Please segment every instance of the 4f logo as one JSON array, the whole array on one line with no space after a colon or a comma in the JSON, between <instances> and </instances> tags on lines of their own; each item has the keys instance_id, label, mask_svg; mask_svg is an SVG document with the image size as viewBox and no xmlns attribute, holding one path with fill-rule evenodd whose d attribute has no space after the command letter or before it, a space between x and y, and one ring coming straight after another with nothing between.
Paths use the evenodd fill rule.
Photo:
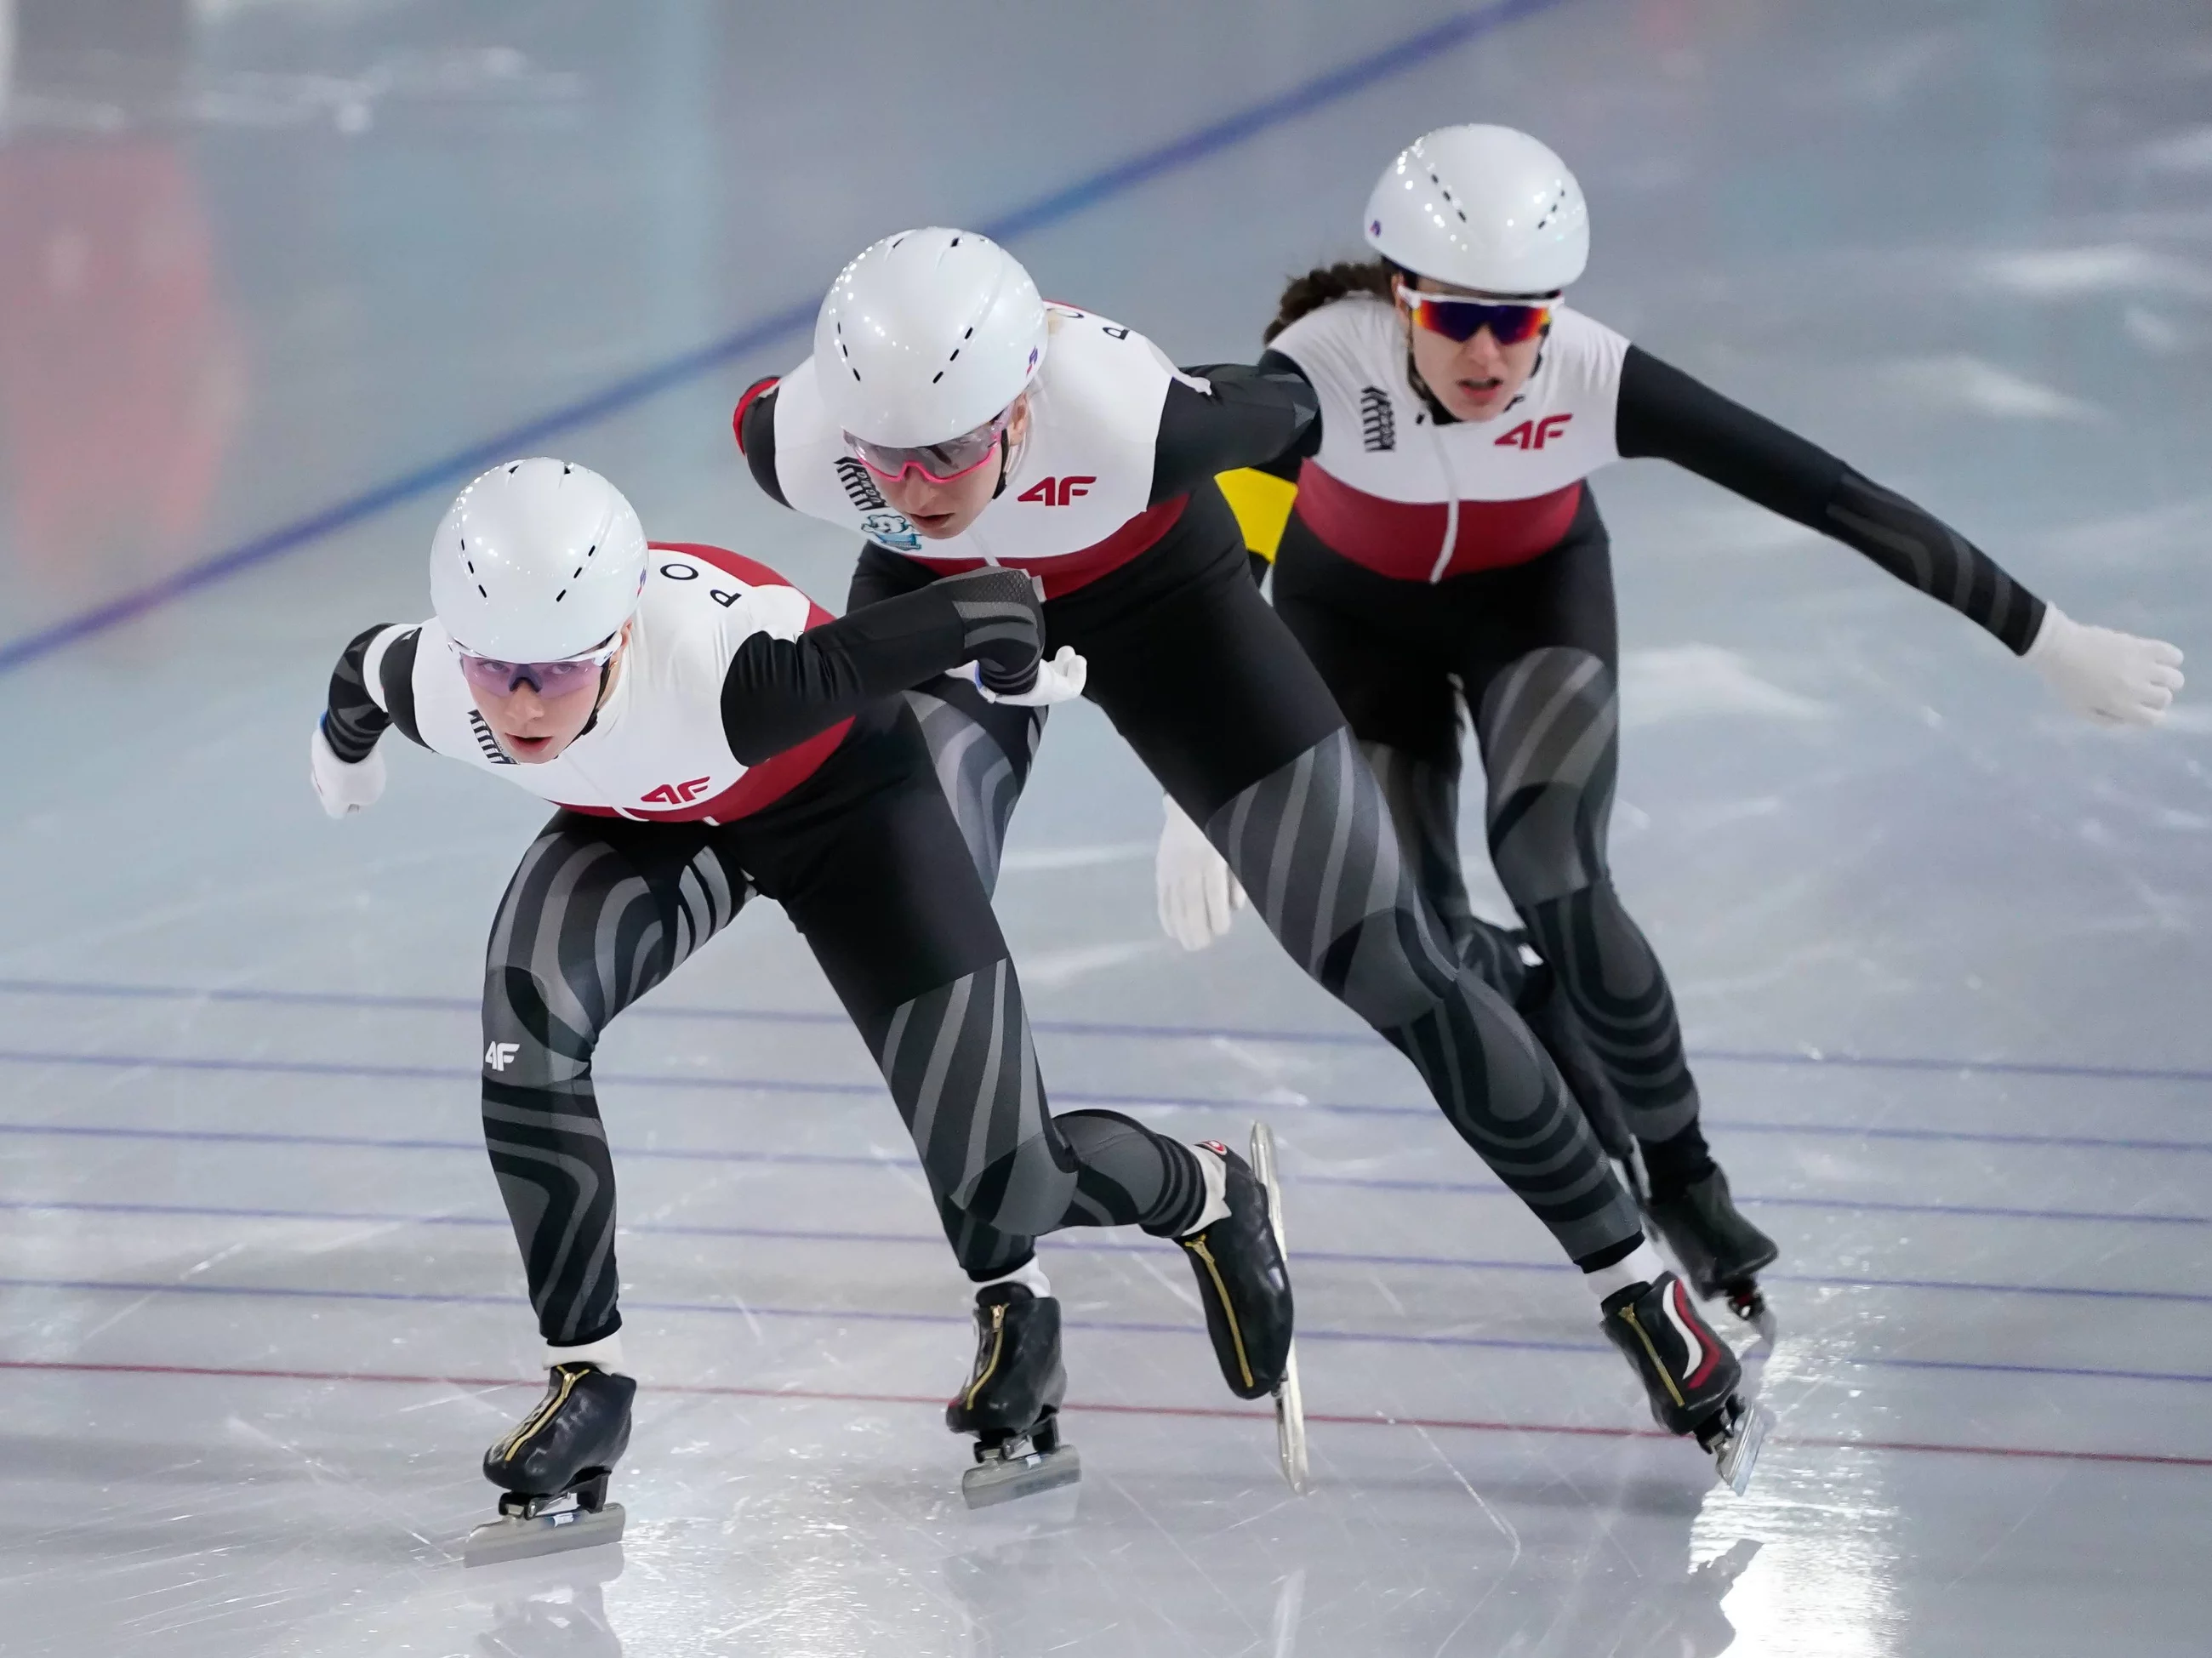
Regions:
<instances>
[{"instance_id":1,"label":"4f logo","mask_svg":"<svg viewBox=\"0 0 2212 1658\"><path fill-rule=\"evenodd\" d=\"M1020 501L1060 507L1068 506L1073 500L1089 494L1088 486L1099 481L1093 476L1070 476L1063 478L1043 477L1018 497Z\"/></svg>"},{"instance_id":2,"label":"4f logo","mask_svg":"<svg viewBox=\"0 0 2212 1658\"><path fill-rule=\"evenodd\" d=\"M486 1066L496 1072L503 1072L516 1058L519 1053L519 1044L512 1042L495 1042L488 1045L483 1060Z\"/></svg>"},{"instance_id":3,"label":"4f logo","mask_svg":"<svg viewBox=\"0 0 2212 1658\"><path fill-rule=\"evenodd\" d=\"M678 783L672 782L659 786L641 797L642 803L672 806L693 803L711 781L711 777L703 776Z\"/></svg>"},{"instance_id":4,"label":"4f logo","mask_svg":"<svg viewBox=\"0 0 2212 1658\"><path fill-rule=\"evenodd\" d=\"M1570 414L1557 414L1543 417L1540 421L1524 421L1513 429L1494 440L1496 446L1511 446L1524 450L1541 450L1550 440L1560 436L1573 416Z\"/></svg>"}]
</instances>

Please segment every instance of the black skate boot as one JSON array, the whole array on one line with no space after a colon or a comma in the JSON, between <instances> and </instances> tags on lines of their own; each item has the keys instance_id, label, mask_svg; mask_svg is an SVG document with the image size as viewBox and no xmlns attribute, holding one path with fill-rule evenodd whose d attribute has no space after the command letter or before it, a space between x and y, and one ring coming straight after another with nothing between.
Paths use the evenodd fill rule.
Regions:
<instances>
[{"instance_id":1,"label":"black skate boot","mask_svg":"<svg viewBox=\"0 0 2212 1658\"><path fill-rule=\"evenodd\" d=\"M1076 1448L1060 1441L1058 1413L1066 1387L1060 1352L1060 1309L1055 1297L1038 1297L1022 1284L1000 1283L978 1291L975 1310L978 1337L976 1357L968 1382L945 1408L945 1423L953 1432L975 1436L975 1464L963 1477L963 1495L969 1508L988 1506L1073 1484L1081 1477Z\"/></svg>"},{"instance_id":2,"label":"black skate boot","mask_svg":"<svg viewBox=\"0 0 2212 1658\"><path fill-rule=\"evenodd\" d=\"M1640 1203L1646 1189L1637 1143L1618 1096L1589 1042L1580 1019L1567 1001L1551 966L1539 956L1523 935L1514 935L1526 975L1515 1001L1516 1010L1549 1055L1605 1152L1616 1163L1625 1185Z\"/></svg>"},{"instance_id":3,"label":"black skate boot","mask_svg":"<svg viewBox=\"0 0 2212 1658\"><path fill-rule=\"evenodd\" d=\"M474 1565L617 1541L623 1532L624 1509L605 1500L610 1476L629 1443L635 1381L587 1362L552 1365L546 1394L517 1428L487 1450L483 1465L485 1477L505 1492L499 1503L500 1518L476 1527L465 1546L465 1564Z\"/></svg>"},{"instance_id":4,"label":"black skate boot","mask_svg":"<svg viewBox=\"0 0 2212 1658\"><path fill-rule=\"evenodd\" d=\"M1778 1258L1778 1247L1735 1209L1724 1174L1717 1166L1676 1193L1662 1196L1654 1193L1644 1200L1645 1212L1701 1297L1724 1297L1732 1311L1770 1335L1771 1320L1755 1275Z\"/></svg>"},{"instance_id":5,"label":"black skate boot","mask_svg":"<svg viewBox=\"0 0 2212 1658\"><path fill-rule=\"evenodd\" d=\"M1243 1158L1216 1141L1200 1144L1224 1162L1228 1216L1176 1240L1191 1259L1208 1330L1224 1380L1238 1398L1253 1400L1276 1394L1284 1382L1291 1350L1293 1306L1288 1271L1273 1221L1267 1187Z\"/></svg>"},{"instance_id":6,"label":"black skate boot","mask_svg":"<svg viewBox=\"0 0 2212 1658\"><path fill-rule=\"evenodd\" d=\"M1634 1368L1644 1388L1655 1421L1669 1434L1692 1436L1713 1458L1723 1477L1741 1495L1747 1487L1769 1423L1765 1413L1738 1394L1742 1369L1732 1351L1705 1323L1677 1275L1669 1271L1651 1283L1620 1291L1601 1303L1605 1332Z\"/></svg>"}]
</instances>

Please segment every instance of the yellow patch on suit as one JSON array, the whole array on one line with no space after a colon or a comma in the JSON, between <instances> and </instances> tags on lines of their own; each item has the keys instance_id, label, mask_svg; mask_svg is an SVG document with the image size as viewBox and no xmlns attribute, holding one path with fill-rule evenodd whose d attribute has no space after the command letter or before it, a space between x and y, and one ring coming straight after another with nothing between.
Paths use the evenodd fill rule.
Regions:
<instances>
[{"instance_id":1,"label":"yellow patch on suit","mask_svg":"<svg viewBox=\"0 0 2212 1658\"><path fill-rule=\"evenodd\" d=\"M1248 550L1273 563L1297 495L1296 484L1255 469L1238 469L1218 475L1217 481L1239 523Z\"/></svg>"}]
</instances>

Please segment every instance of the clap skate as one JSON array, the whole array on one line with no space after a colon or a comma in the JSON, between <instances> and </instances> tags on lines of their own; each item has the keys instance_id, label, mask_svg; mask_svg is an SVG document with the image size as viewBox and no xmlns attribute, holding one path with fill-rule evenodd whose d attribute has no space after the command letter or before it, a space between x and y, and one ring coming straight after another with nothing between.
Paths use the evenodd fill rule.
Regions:
<instances>
[{"instance_id":1,"label":"clap skate","mask_svg":"<svg viewBox=\"0 0 2212 1658\"><path fill-rule=\"evenodd\" d=\"M1772 1418L1763 1408L1741 1397L1741 1368L1735 1355L1704 1321L1678 1276L1669 1271L1654 1282L1620 1291L1602 1303L1605 1332L1634 1368L1646 1392L1655 1421L1668 1433L1693 1436L1714 1461L1723 1479L1740 1496L1746 1491Z\"/></svg>"},{"instance_id":2,"label":"clap skate","mask_svg":"<svg viewBox=\"0 0 2212 1658\"><path fill-rule=\"evenodd\" d=\"M945 1421L953 1432L976 1436L975 1462L962 1477L963 1497L970 1509L1003 1503L1075 1483L1081 1476L1078 1451L1059 1439L1059 1410L1066 1387L1060 1352L1060 1303L1016 1283L999 1283L980 1291L976 1298L977 1353L969 1382L946 1406Z\"/></svg>"},{"instance_id":3,"label":"clap skate","mask_svg":"<svg viewBox=\"0 0 2212 1658\"><path fill-rule=\"evenodd\" d=\"M1644 1210L1701 1297L1724 1297L1732 1311L1772 1339L1772 1319L1755 1275L1778 1258L1778 1247L1735 1209L1724 1173L1717 1167L1674 1195L1646 1197Z\"/></svg>"},{"instance_id":4,"label":"clap skate","mask_svg":"<svg viewBox=\"0 0 2212 1658\"><path fill-rule=\"evenodd\" d=\"M628 1445L635 1381L586 1362L552 1365L545 1396L516 1430L487 1450L483 1461L485 1477L503 1490L497 1519L476 1527L464 1546L464 1564L473 1566L614 1542L623 1536L626 1514L622 1505L606 1501L610 1475Z\"/></svg>"},{"instance_id":5,"label":"clap skate","mask_svg":"<svg viewBox=\"0 0 2212 1658\"><path fill-rule=\"evenodd\" d=\"M1199 1151L1218 1161L1206 1173L1209 1193L1226 1206L1227 1213L1176 1239L1191 1260L1209 1334L1224 1380L1238 1399L1275 1398L1279 1446L1286 1480L1301 1491L1304 1483L1304 1420L1294 1370L1292 1300L1289 1277L1281 1247L1273 1139L1264 1125L1255 1124L1252 1144L1261 1173L1219 1142L1200 1142Z\"/></svg>"}]
</instances>

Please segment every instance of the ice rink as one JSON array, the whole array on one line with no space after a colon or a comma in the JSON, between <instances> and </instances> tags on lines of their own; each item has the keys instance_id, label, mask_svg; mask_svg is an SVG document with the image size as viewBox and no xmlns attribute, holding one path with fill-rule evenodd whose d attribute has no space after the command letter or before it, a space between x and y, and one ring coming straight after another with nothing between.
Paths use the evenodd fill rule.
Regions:
<instances>
[{"instance_id":1,"label":"ice rink","mask_svg":"<svg viewBox=\"0 0 2212 1658\"><path fill-rule=\"evenodd\" d=\"M31 1654L1342 1657L2203 1654L2212 1515L2212 1029L2206 999L2212 714L2194 686L2159 732L2117 737L2078 722L1985 635L1847 551L1655 464L1605 474L1626 651L1618 882L1674 977L1716 1151L1784 1256L1767 1281L1781 1333L1753 1363L1779 1424L1747 1499L1650 1424L1571 1268L1430 1106L1413 1070L1305 980L1250 916L1211 954L1176 951L1152 920L1158 793L1093 708L1055 713L999 892L1056 1104L1111 1103L1189 1139L1272 1122L1284 1145L1316 1488L1285 1491L1266 1415L1224 1392L1174 1250L1121 1233L1046 1246L1065 1307L1079 1491L970 1515L940 1406L969 1362L967 1306L896 1111L801 944L763 902L611 1032L599 1073L623 1188L625 1345L641 1386L621 1548L465 1571L458 1546L494 1501L477 1461L536 1396L537 1335L477 1125L476 994L486 923L542 807L401 744L377 810L332 823L308 792L305 750L337 651L364 626L427 615L424 553L444 503L483 464L552 452L606 472L660 539L720 542L841 604L854 546L760 496L729 439L736 392L799 359L820 291L851 252L904 224L955 222L1002 236L1052 294L1138 326L1182 361L1251 358L1284 276L1352 252L1373 176L1416 133L1467 118L1528 127L1574 165L1591 197L1595 249L1580 307L1927 504L2075 617L2173 639L2212 672L2204 553L2212 455L2212 12L2190 0L1442 0L714 4L703 0L0 0L0 1650Z\"/></svg>"}]
</instances>

